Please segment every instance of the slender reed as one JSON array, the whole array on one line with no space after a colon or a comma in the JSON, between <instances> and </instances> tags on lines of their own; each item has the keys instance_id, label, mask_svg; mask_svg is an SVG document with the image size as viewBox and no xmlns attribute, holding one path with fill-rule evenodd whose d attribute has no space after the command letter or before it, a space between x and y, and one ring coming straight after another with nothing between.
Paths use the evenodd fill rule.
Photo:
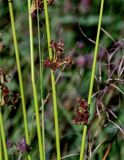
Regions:
<instances>
[{"instance_id":1,"label":"slender reed","mask_svg":"<svg viewBox=\"0 0 124 160\"><path fill-rule=\"evenodd\" d=\"M102 159L102 160L106 160L107 157L109 153L112 146L112 143L110 143L107 149L103 158Z\"/></svg>"},{"instance_id":2,"label":"slender reed","mask_svg":"<svg viewBox=\"0 0 124 160\"><path fill-rule=\"evenodd\" d=\"M92 97L93 87L94 81L95 71L97 58L98 50L99 42L100 34L100 30L102 21L103 9L104 4L104 0L101 0L100 14L99 19L97 33L96 42L95 46L94 57L92 69L90 84L88 99L88 104L90 108L90 106ZM84 160L84 155L85 143L86 139L87 125L84 125L82 139L82 141L80 155L80 160Z\"/></svg>"},{"instance_id":3,"label":"slender reed","mask_svg":"<svg viewBox=\"0 0 124 160\"><path fill-rule=\"evenodd\" d=\"M45 134L44 119L44 110L43 95L43 47L41 51L41 41L40 26L39 14L38 7L38 1L37 3L37 19L38 33L38 46L39 54L39 58L40 64L39 62L40 67L39 65L40 70L39 68L40 72L40 85L41 99L40 98L41 102L42 114L42 134L43 146L44 160L46 159L45 152Z\"/></svg>"},{"instance_id":4,"label":"slender reed","mask_svg":"<svg viewBox=\"0 0 124 160\"><path fill-rule=\"evenodd\" d=\"M35 77L34 62L34 54L33 39L33 32L32 23L32 19L30 11L31 6L31 2L32 1L28 0L28 4L29 18L29 24L30 40L30 45L31 61L31 74L32 84L33 92L34 100L34 104L36 115L36 123L37 127L38 141L39 146L40 160L44 160L43 148L42 137L40 125L40 120L39 109L38 102L37 91L35 81Z\"/></svg>"},{"instance_id":5,"label":"slender reed","mask_svg":"<svg viewBox=\"0 0 124 160\"><path fill-rule=\"evenodd\" d=\"M57 158L57 160L60 160L61 159L60 150L60 142L59 133L58 118L57 105L56 90L55 83L55 79L53 71L51 69L51 74L52 90L53 101L54 115L55 126L56 142ZM50 33L49 17L48 15L47 0L44 0L44 6L45 16L46 26L47 38L48 44L49 58L52 59L52 50L49 46L51 40Z\"/></svg>"},{"instance_id":6,"label":"slender reed","mask_svg":"<svg viewBox=\"0 0 124 160\"><path fill-rule=\"evenodd\" d=\"M3 146L2 146L2 137L0 136L0 157L1 157L1 159L3 159L2 148ZM0 135L1 135L1 125L0 125ZM0 100L1 101L1 99ZM0 113L0 114L2 114ZM0 112L1 112L1 111Z\"/></svg>"},{"instance_id":7,"label":"slender reed","mask_svg":"<svg viewBox=\"0 0 124 160\"><path fill-rule=\"evenodd\" d=\"M15 53L17 66L18 72L19 81L21 96L22 103L23 117L24 121L24 125L26 140L27 144L31 143L29 141L28 125L27 122L26 107L25 103L24 90L22 78L22 75L20 62L19 53L17 39L15 27L14 18L13 10L12 1L10 0L8 0L9 6L9 10L11 22L12 31L14 43ZM28 154L28 159L31 160L30 154L29 156Z\"/></svg>"},{"instance_id":8,"label":"slender reed","mask_svg":"<svg viewBox=\"0 0 124 160\"><path fill-rule=\"evenodd\" d=\"M9 160L8 159L7 149L5 136L3 122L3 118L1 109L1 105L0 108L0 130L1 134L0 132L1 137L0 140L2 140L3 147L5 160ZM2 151L2 146L1 149ZM2 156L2 153L1 154Z\"/></svg>"},{"instance_id":9,"label":"slender reed","mask_svg":"<svg viewBox=\"0 0 124 160\"><path fill-rule=\"evenodd\" d=\"M0 156L3 160L2 149L2 137L0 135ZM0 129L1 131L1 126Z\"/></svg>"}]
</instances>

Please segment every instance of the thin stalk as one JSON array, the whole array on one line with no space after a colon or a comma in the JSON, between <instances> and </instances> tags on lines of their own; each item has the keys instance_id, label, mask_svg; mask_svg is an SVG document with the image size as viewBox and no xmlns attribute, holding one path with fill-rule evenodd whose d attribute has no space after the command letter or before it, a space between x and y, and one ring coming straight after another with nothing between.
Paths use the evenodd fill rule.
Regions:
<instances>
[{"instance_id":1,"label":"thin stalk","mask_svg":"<svg viewBox=\"0 0 124 160\"><path fill-rule=\"evenodd\" d=\"M9 5L9 9L11 22L12 30L13 37L14 43L15 53L17 66L18 72L19 82L21 95L22 105L23 115L24 125L26 140L27 144L31 143L29 141L28 125L27 122L26 108L25 101L24 92L24 88L22 79L22 75L20 62L19 53L17 39L15 27L14 18L13 10L12 1L10 0L8 1ZM28 154L28 159L31 160L30 154L29 156Z\"/></svg>"},{"instance_id":2,"label":"thin stalk","mask_svg":"<svg viewBox=\"0 0 124 160\"><path fill-rule=\"evenodd\" d=\"M51 69L51 75L52 89L53 103L54 115L55 127L56 143L57 156L57 160L60 160L61 159L60 150L60 144L59 131L58 118L57 103L56 93L56 89L55 85L56 85L55 83L55 79L53 71ZM47 1L48 0L44 0L44 4L45 18L46 24L47 40L48 44L49 58L52 59L52 50L49 46L51 39L50 34L51 36L50 31L49 18L48 14Z\"/></svg>"},{"instance_id":3,"label":"thin stalk","mask_svg":"<svg viewBox=\"0 0 124 160\"><path fill-rule=\"evenodd\" d=\"M3 149L2 142L2 137L0 136L0 156L2 160L3 158L3 152L2 147ZM0 134L1 136L1 126L0 128ZM0 94L1 96L1 92L0 90ZM1 98L0 100L1 102Z\"/></svg>"},{"instance_id":4,"label":"thin stalk","mask_svg":"<svg viewBox=\"0 0 124 160\"><path fill-rule=\"evenodd\" d=\"M1 136L0 140L2 140L3 147L5 160L9 160L8 159L7 149L5 136L3 122L3 118L1 109L1 105L0 108L0 126ZM2 149L2 148L1 147L1 149Z\"/></svg>"},{"instance_id":5,"label":"thin stalk","mask_svg":"<svg viewBox=\"0 0 124 160\"><path fill-rule=\"evenodd\" d=\"M106 160L107 157L109 153L112 146L112 143L110 143L107 149L103 158L102 159L102 160Z\"/></svg>"},{"instance_id":6,"label":"thin stalk","mask_svg":"<svg viewBox=\"0 0 124 160\"><path fill-rule=\"evenodd\" d=\"M108 146L106 151L105 152L104 156L103 156L102 160L106 160L107 159L107 155L108 156L114 141L116 139L119 132L119 130L118 130L114 137L111 139L109 146Z\"/></svg>"},{"instance_id":7,"label":"thin stalk","mask_svg":"<svg viewBox=\"0 0 124 160\"><path fill-rule=\"evenodd\" d=\"M42 110L42 134L43 146L44 150L43 148L44 157L44 160L46 159L45 150L45 134L44 119L44 111L43 96L43 47L41 52L41 43L40 28L40 23L38 22L40 22L39 18L38 3L37 1L37 17L38 31L38 46L39 54L40 68L39 66L40 70L40 85L41 97L40 101L41 99L41 104L42 108L41 106Z\"/></svg>"},{"instance_id":8,"label":"thin stalk","mask_svg":"<svg viewBox=\"0 0 124 160\"><path fill-rule=\"evenodd\" d=\"M90 84L88 99L88 104L90 108L90 106L92 97L93 87L94 81L95 71L97 58L98 50L99 42L100 34L100 30L102 21L103 9L104 4L104 0L101 0L101 3L100 12L98 26L96 40L94 55L94 57L92 69ZM80 160L84 160L84 156L85 144L86 139L87 125L84 125L83 133L82 137L82 141L80 155Z\"/></svg>"},{"instance_id":9,"label":"thin stalk","mask_svg":"<svg viewBox=\"0 0 124 160\"><path fill-rule=\"evenodd\" d=\"M19 160L23 159L22 158L22 153L20 153L18 159Z\"/></svg>"},{"instance_id":10,"label":"thin stalk","mask_svg":"<svg viewBox=\"0 0 124 160\"><path fill-rule=\"evenodd\" d=\"M0 155L1 159L3 159L2 148L2 137L0 135ZM0 128L0 130L1 130L1 129Z\"/></svg>"},{"instance_id":11,"label":"thin stalk","mask_svg":"<svg viewBox=\"0 0 124 160\"><path fill-rule=\"evenodd\" d=\"M42 137L40 125L40 120L39 109L38 102L37 91L35 81L35 77L34 62L34 54L33 39L33 33L32 22L32 18L30 12L31 5L31 1L29 0L28 0L28 4L29 18L29 24L30 40L30 45L31 61L31 74L32 84L33 92L34 100L34 104L36 115L36 123L37 127L38 141L39 146L40 160L44 160L43 151Z\"/></svg>"}]
</instances>

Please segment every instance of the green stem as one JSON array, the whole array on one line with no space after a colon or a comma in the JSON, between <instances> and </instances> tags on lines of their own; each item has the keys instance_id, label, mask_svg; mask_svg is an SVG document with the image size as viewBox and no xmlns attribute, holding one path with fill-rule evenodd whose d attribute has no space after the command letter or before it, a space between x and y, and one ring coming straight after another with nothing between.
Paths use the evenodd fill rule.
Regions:
<instances>
[{"instance_id":1,"label":"green stem","mask_svg":"<svg viewBox=\"0 0 124 160\"><path fill-rule=\"evenodd\" d=\"M57 160L60 160L61 159L60 150L60 142L59 133L58 118L57 105L56 90L55 83L55 79L53 71L51 69L51 74L52 90L53 101L54 115L55 126L56 142L57 158ZM48 44L49 58L52 59L52 49L49 47L51 39L50 34L50 29L49 20L48 11L47 4L47 0L44 0L44 6L45 16L46 26L47 38Z\"/></svg>"},{"instance_id":2,"label":"green stem","mask_svg":"<svg viewBox=\"0 0 124 160\"><path fill-rule=\"evenodd\" d=\"M18 72L19 82L21 95L22 105L23 114L24 124L25 131L26 141L28 145L29 143L29 139L28 126L27 122L26 107L25 103L24 90L22 78L22 75L20 61L18 47L16 32L15 28L14 17L13 10L12 1L10 0L8 1L9 5L9 9L11 22L12 30L13 37L15 50L16 61L17 65ZM30 154L29 156L28 154L28 159L31 160Z\"/></svg>"},{"instance_id":3,"label":"green stem","mask_svg":"<svg viewBox=\"0 0 124 160\"><path fill-rule=\"evenodd\" d=\"M3 153L2 146L3 148L2 143L2 137L0 135L0 156L2 160L3 158ZM1 132L1 126L0 128L0 134Z\"/></svg>"},{"instance_id":4,"label":"green stem","mask_svg":"<svg viewBox=\"0 0 124 160\"><path fill-rule=\"evenodd\" d=\"M0 135L0 157L3 158L2 153L2 139Z\"/></svg>"},{"instance_id":5,"label":"green stem","mask_svg":"<svg viewBox=\"0 0 124 160\"><path fill-rule=\"evenodd\" d=\"M0 140L2 140L4 153L5 159L6 160L8 160L7 148L6 143L5 135L4 131L3 120L1 108L1 105L0 107L0 126L1 136ZM2 147L1 148L2 150Z\"/></svg>"},{"instance_id":6,"label":"green stem","mask_svg":"<svg viewBox=\"0 0 124 160\"><path fill-rule=\"evenodd\" d=\"M30 39L30 45L31 61L31 74L32 84L33 92L34 100L34 104L36 115L36 122L37 128L38 140L39 148L40 156L40 160L44 160L43 151L42 137L40 125L40 120L39 109L38 102L37 91L35 81L35 77L34 62L34 54L33 39L33 33L32 22L32 18L30 12L31 4L30 0L28 0L28 4L29 18L29 23Z\"/></svg>"},{"instance_id":7,"label":"green stem","mask_svg":"<svg viewBox=\"0 0 124 160\"><path fill-rule=\"evenodd\" d=\"M43 137L43 147L44 147L44 160L46 159L46 156L45 156L45 126L44 126L44 119L46 118L44 117L44 101L43 101L43 50L42 50L42 58L40 59L40 63L42 63L40 64L40 79L41 79L40 82L41 82L41 105L42 105L42 137ZM42 60L41 60L42 59Z\"/></svg>"},{"instance_id":8,"label":"green stem","mask_svg":"<svg viewBox=\"0 0 124 160\"><path fill-rule=\"evenodd\" d=\"M92 69L91 78L89 92L88 99L88 103L89 107L90 107L92 96L93 89L94 79L95 73L96 63L97 59L98 49L100 34L100 30L102 21L103 9L104 4L104 0L101 0L100 14L99 19L97 33L96 42L94 54L94 57ZM80 160L84 160L84 155L85 145L86 137L87 127L85 124L84 126L82 138L82 141L80 155Z\"/></svg>"},{"instance_id":9,"label":"green stem","mask_svg":"<svg viewBox=\"0 0 124 160\"><path fill-rule=\"evenodd\" d=\"M41 43L40 28L40 23L38 22L40 22L39 18L38 3L37 5L37 16L38 30L38 44L39 56L40 64L39 62L40 66L40 85L41 97L40 101L41 99L42 113L42 134L43 146L44 150L43 148L44 158L44 160L46 159L45 152L45 134L44 119L44 111L43 96L43 48L42 50L42 54L41 51Z\"/></svg>"}]
</instances>

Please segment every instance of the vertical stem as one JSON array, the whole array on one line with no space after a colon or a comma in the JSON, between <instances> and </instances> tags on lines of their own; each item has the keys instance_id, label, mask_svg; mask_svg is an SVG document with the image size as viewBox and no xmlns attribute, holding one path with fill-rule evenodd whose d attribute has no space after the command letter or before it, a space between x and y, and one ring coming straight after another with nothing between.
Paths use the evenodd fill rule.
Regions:
<instances>
[{"instance_id":1,"label":"vertical stem","mask_svg":"<svg viewBox=\"0 0 124 160\"><path fill-rule=\"evenodd\" d=\"M22 156L22 153L20 153L18 159L19 160L21 160Z\"/></svg>"},{"instance_id":2,"label":"vertical stem","mask_svg":"<svg viewBox=\"0 0 124 160\"><path fill-rule=\"evenodd\" d=\"M15 28L14 19L13 9L12 2L11 0L8 1L9 5L9 9L11 22L12 30L13 37L15 50L16 61L17 65L18 73L19 81L21 96L22 103L23 117L24 121L24 125L26 140L27 144L29 144L29 139L28 126L27 122L26 107L25 103L24 90L22 78L22 75L20 61L18 47L16 32ZM28 154L28 159L31 160L30 154L29 156Z\"/></svg>"},{"instance_id":3,"label":"vertical stem","mask_svg":"<svg viewBox=\"0 0 124 160\"><path fill-rule=\"evenodd\" d=\"M42 48L42 53L40 61L40 76L41 82L40 80L41 84L41 98L42 112L42 134L43 140L44 154L44 160L46 159L45 150L45 132L44 119L45 119L44 114L44 107L43 94L43 50Z\"/></svg>"},{"instance_id":4,"label":"vertical stem","mask_svg":"<svg viewBox=\"0 0 124 160\"><path fill-rule=\"evenodd\" d=\"M60 150L60 142L59 133L58 118L57 105L56 90L55 83L55 79L53 71L51 69L51 74L52 90L53 101L54 115L55 126L56 142L57 158L57 160L60 160L61 159ZM48 15L47 0L44 0L44 6L45 16L46 26L47 38L48 44L49 58L52 59L52 50L49 46L51 40L50 33L49 17Z\"/></svg>"},{"instance_id":5,"label":"vertical stem","mask_svg":"<svg viewBox=\"0 0 124 160\"><path fill-rule=\"evenodd\" d=\"M102 159L102 160L106 160L107 157L109 153L112 146L112 143L110 143L107 149L103 158Z\"/></svg>"},{"instance_id":6,"label":"vertical stem","mask_svg":"<svg viewBox=\"0 0 124 160\"><path fill-rule=\"evenodd\" d=\"M0 135L0 155L1 159L3 159L2 150L2 137ZM0 130L1 130L1 129L0 128Z\"/></svg>"},{"instance_id":7,"label":"vertical stem","mask_svg":"<svg viewBox=\"0 0 124 160\"><path fill-rule=\"evenodd\" d=\"M81 160L85 159L83 158L84 154L85 146L86 137L87 127L88 126L84 125L82 139L82 141L80 155L80 160Z\"/></svg>"},{"instance_id":8,"label":"vertical stem","mask_svg":"<svg viewBox=\"0 0 124 160\"><path fill-rule=\"evenodd\" d=\"M94 58L93 63L91 76L90 85L88 99L88 103L89 107L90 107L92 95L93 89L94 79L95 73L96 63L97 59L98 49L100 34L100 30L102 21L103 9L104 4L104 0L101 0L101 3L100 12L98 26L97 33L96 42L94 54ZM85 145L86 137L87 127L85 124L84 126L82 138L82 141L80 155L80 160L84 160L84 153Z\"/></svg>"},{"instance_id":9,"label":"vertical stem","mask_svg":"<svg viewBox=\"0 0 124 160\"><path fill-rule=\"evenodd\" d=\"M3 159L2 148L3 146L2 146L2 136L0 136L0 157L1 157L1 159ZM0 125L0 135L1 135L1 125ZM0 95L1 95L1 90L0 90ZM0 98L0 103L1 103L1 98ZM0 112L1 112L1 109L0 109ZM1 97L1 96L0 97ZM1 106L1 105L0 106Z\"/></svg>"},{"instance_id":10,"label":"vertical stem","mask_svg":"<svg viewBox=\"0 0 124 160\"><path fill-rule=\"evenodd\" d=\"M6 143L5 135L4 131L3 120L1 108L1 105L0 108L0 126L1 136L0 140L2 140L4 153L5 160L8 160L7 148Z\"/></svg>"},{"instance_id":11,"label":"vertical stem","mask_svg":"<svg viewBox=\"0 0 124 160\"><path fill-rule=\"evenodd\" d=\"M39 62L40 66L40 85L41 97L40 101L41 99L42 113L42 133L43 147L44 148L43 151L44 156L44 160L46 159L45 150L45 135L44 120L44 111L43 96L43 47L41 52L41 43L40 28L40 23L38 22L40 22L39 18L38 3L37 1L37 17L38 31L38 46L39 54L39 58L40 64Z\"/></svg>"},{"instance_id":12,"label":"vertical stem","mask_svg":"<svg viewBox=\"0 0 124 160\"><path fill-rule=\"evenodd\" d=\"M36 86L35 81L35 77L34 62L34 54L33 39L33 33L32 22L32 18L30 12L31 3L30 0L28 0L28 4L29 18L29 23L30 39L30 45L31 61L31 74L32 84L33 92L34 100L34 104L36 115L36 122L37 128L38 140L39 148L40 156L40 160L44 160L43 149L42 138L40 124L40 118L39 111L38 100Z\"/></svg>"}]
</instances>

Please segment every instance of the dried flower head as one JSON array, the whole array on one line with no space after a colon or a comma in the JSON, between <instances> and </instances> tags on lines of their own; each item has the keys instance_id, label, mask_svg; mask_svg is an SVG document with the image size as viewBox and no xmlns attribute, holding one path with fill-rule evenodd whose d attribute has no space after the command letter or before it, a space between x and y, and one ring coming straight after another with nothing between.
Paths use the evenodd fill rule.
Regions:
<instances>
[{"instance_id":1,"label":"dried flower head","mask_svg":"<svg viewBox=\"0 0 124 160\"><path fill-rule=\"evenodd\" d=\"M61 40L57 42L53 40L50 42L50 46L53 50L57 59L62 59L64 55L63 56L64 48L64 42L65 41Z\"/></svg>"},{"instance_id":2,"label":"dried flower head","mask_svg":"<svg viewBox=\"0 0 124 160\"><path fill-rule=\"evenodd\" d=\"M37 9L38 7L38 10L42 10L43 8L43 1L41 0L33 0L31 6L31 7L30 11L32 15Z\"/></svg>"},{"instance_id":3,"label":"dried flower head","mask_svg":"<svg viewBox=\"0 0 124 160\"><path fill-rule=\"evenodd\" d=\"M25 138L21 139L23 140L19 140L21 141L17 143L16 146L17 151L23 153L28 152L32 149L31 148L26 142Z\"/></svg>"},{"instance_id":4,"label":"dried flower head","mask_svg":"<svg viewBox=\"0 0 124 160\"><path fill-rule=\"evenodd\" d=\"M88 123L89 114L88 107L88 103L84 100L79 99L81 98L77 98L76 100L78 104L78 107L76 109L76 115L74 119L73 118L73 123L76 124L83 124L87 125Z\"/></svg>"},{"instance_id":5,"label":"dried flower head","mask_svg":"<svg viewBox=\"0 0 124 160\"><path fill-rule=\"evenodd\" d=\"M33 0L31 5L30 12L33 16L34 12L38 11L37 10L37 9L41 11L42 11L44 7L43 0ZM55 0L47 0L47 4L49 5L53 5L54 1Z\"/></svg>"},{"instance_id":6,"label":"dried flower head","mask_svg":"<svg viewBox=\"0 0 124 160\"><path fill-rule=\"evenodd\" d=\"M19 100L20 96L18 93L10 91L6 85L2 85L1 90L2 91L2 95L1 106L5 105L10 106L16 108L16 106Z\"/></svg>"},{"instance_id":7,"label":"dried flower head","mask_svg":"<svg viewBox=\"0 0 124 160\"><path fill-rule=\"evenodd\" d=\"M20 96L17 92L11 91L9 89L6 84L8 82L6 76L7 76L1 66L0 68L0 88L2 97L0 98L0 102L1 106L6 105L10 106L15 108L16 104L17 104L20 97Z\"/></svg>"},{"instance_id":8,"label":"dried flower head","mask_svg":"<svg viewBox=\"0 0 124 160\"><path fill-rule=\"evenodd\" d=\"M44 66L53 70L53 71L57 71L55 70L57 69L63 64L59 61L56 61L52 59L50 60L51 59L48 59L44 60Z\"/></svg>"},{"instance_id":9,"label":"dried flower head","mask_svg":"<svg viewBox=\"0 0 124 160\"><path fill-rule=\"evenodd\" d=\"M54 59L48 59L44 60L44 66L53 70L53 71L57 71L55 70L63 66L64 65L69 67L70 66L74 63L72 57L68 55L69 56L65 56L64 53L64 44L63 40L61 40L57 42L53 40L50 42L50 47L53 49L55 57L54 55Z\"/></svg>"},{"instance_id":10,"label":"dried flower head","mask_svg":"<svg viewBox=\"0 0 124 160\"><path fill-rule=\"evenodd\" d=\"M54 4L54 0L47 0L48 5L53 5Z\"/></svg>"},{"instance_id":11,"label":"dried flower head","mask_svg":"<svg viewBox=\"0 0 124 160\"><path fill-rule=\"evenodd\" d=\"M73 62L72 56L68 56L70 55L66 56L65 57L65 61L67 66L72 66L70 65L74 64L74 60Z\"/></svg>"}]
</instances>

